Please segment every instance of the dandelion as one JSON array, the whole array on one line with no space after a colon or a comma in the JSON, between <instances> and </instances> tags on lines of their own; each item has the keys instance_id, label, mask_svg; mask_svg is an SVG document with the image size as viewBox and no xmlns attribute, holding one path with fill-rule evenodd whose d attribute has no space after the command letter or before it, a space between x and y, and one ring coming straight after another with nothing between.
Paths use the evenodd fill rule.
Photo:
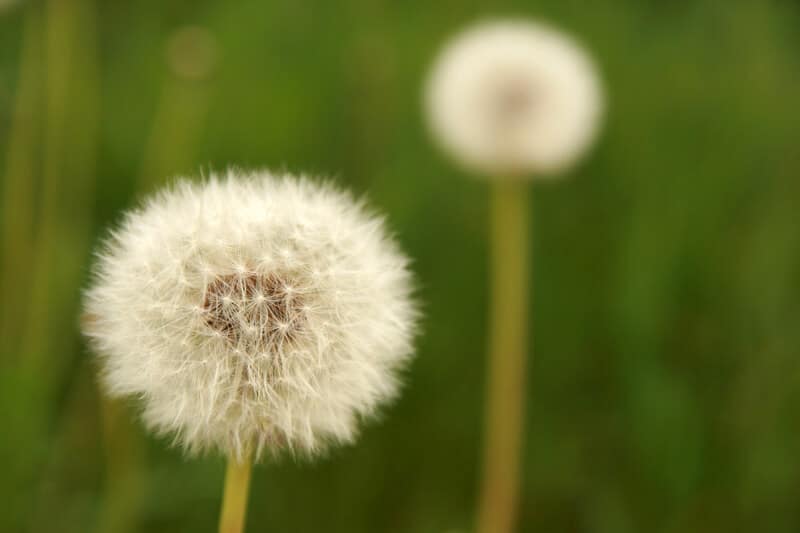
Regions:
<instances>
[{"instance_id":1,"label":"dandelion","mask_svg":"<svg viewBox=\"0 0 800 533\"><path fill-rule=\"evenodd\" d=\"M361 419L370 416L398 393L398 374L411 355L416 314L407 259L384 228L383 221L346 193L303 179L259 173L244 175L229 171L225 178L212 177L202 185L184 181L151 199L143 208L129 213L99 255L94 284L86 293L87 334L100 357L103 383L109 395L140 397L146 425L159 434L168 434L189 453L217 451L229 457L223 518L224 527L241 527L250 462L285 452L310 457L325 452L332 444L353 442Z\"/></svg>"},{"instance_id":2,"label":"dandelion","mask_svg":"<svg viewBox=\"0 0 800 533\"><path fill-rule=\"evenodd\" d=\"M437 141L463 168L492 177L490 214L491 268L490 334L483 480L477 520L479 533L509 533L514 527L519 488L519 469L523 423L525 359L528 346L528 280L530 267L529 236L530 201L527 180L562 175L585 154L596 134L604 106L599 81L590 59L573 39L542 23L518 20L481 23L453 38L436 60L426 88L426 102L430 127Z\"/></svg>"},{"instance_id":3,"label":"dandelion","mask_svg":"<svg viewBox=\"0 0 800 533\"><path fill-rule=\"evenodd\" d=\"M591 61L575 41L563 33L537 22L511 20L483 23L466 30L451 41L437 59L429 79L426 96L430 126L440 144L464 167L480 173L502 178L553 176L567 169L582 156L595 136L603 107L599 81Z\"/></svg>"}]
</instances>

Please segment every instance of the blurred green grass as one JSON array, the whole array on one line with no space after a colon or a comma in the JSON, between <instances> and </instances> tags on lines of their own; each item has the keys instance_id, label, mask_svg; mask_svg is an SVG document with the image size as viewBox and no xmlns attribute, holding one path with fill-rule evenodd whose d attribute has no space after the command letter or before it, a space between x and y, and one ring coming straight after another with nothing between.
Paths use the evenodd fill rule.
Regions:
<instances>
[{"instance_id":1,"label":"blurred green grass","mask_svg":"<svg viewBox=\"0 0 800 533\"><path fill-rule=\"evenodd\" d=\"M639 531L798 531L800 482L800 203L800 107L800 5L786 1L563 1L471 3L445 2L145 2L130 4L84 0L52 0L48 3L21 1L0 12L0 170L6 192L11 169L21 161L30 174L17 183L37 200L31 221L6 215L24 205L5 194L3 265L18 263L3 291L2 357L0 364L1 531L88 531L101 527L105 480L101 415L92 359L78 333L79 297L90 263L90 245L150 188L176 174L197 174L233 164L331 175L382 208L414 262L427 317L404 395L380 423L366 425L361 441L314 465L285 462L256 470L248 522L251 531L468 531L473 521L481 432L486 304L486 187L456 171L429 143L420 109L420 86L434 52L448 35L481 15L516 14L544 17L581 37L600 63L610 100L603 139L569 181L537 186L534 192L533 352L520 531L619 533ZM146 438L145 492L136 531L215 531L223 469L220 459L185 460L164 441ZM181 80L169 69L164 52L176 30L191 24L210 30L217 47L217 66L206 80ZM21 115L14 113L24 72L30 73ZM30 135L18 148L20 124Z\"/></svg>"}]
</instances>

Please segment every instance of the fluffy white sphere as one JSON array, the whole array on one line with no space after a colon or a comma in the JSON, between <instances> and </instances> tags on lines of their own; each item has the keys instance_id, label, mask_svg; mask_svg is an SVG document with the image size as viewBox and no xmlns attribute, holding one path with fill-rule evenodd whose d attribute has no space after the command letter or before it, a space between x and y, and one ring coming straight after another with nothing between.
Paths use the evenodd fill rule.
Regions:
<instances>
[{"instance_id":1,"label":"fluffy white sphere","mask_svg":"<svg viewBox=\"0 0 800 533\"><path fill-rule=\"evenodd\" d=\"M583 155L595 136L603 106L600 84L591 60L577 43L563 33L539 23L517 20L486 22L470 28L454 38L444 49L436 60L428 82L426 97L430 126L435 136L445 149L467 169L497 177L548 176L564 171Z\"/></svg>"},{"instance_id":2,"label":"fluffy white sphere","mask_svg":"<svg viewBox=\"0 0 800 533\"><path fill-rule=\"evenodd\" d=\"M92 287L86 292L87 334L101 357L103 382L112 396L135 396L142 399L145 423L159 433L171 434L190 452L214 449L237 457L287 449L309 455L325 449L328 444L353 440L359 420L396 395L399 372L411 354L416 314L407 259L387 233L382 219L366 211L362 203L331 187L288 176L276 177L264 172L239 177L230 172L223 178L212 177L201 185L184 181L148 201L145 207L128 214L99 256Z\"/></svg>"}]
</instances>

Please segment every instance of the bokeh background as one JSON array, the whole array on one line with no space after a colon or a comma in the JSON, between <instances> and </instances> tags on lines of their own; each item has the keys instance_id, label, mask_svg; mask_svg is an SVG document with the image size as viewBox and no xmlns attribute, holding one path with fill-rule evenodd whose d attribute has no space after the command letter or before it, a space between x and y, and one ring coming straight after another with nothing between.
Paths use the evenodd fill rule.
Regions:
<instances>
[{"instance_id":1,"label":"bokeh background","mask_svg":"<svg viewBox=\"0 0 800 533\"><path fill-rule=\"evenodd\" d=\"M366 426L360 441L313 465L287 461L260 466L254 474L247 530L298 532L468 532L472 527L479 477L485 358L487 185L456 170L431 144L420 107L421 84L436 50L450 34L480 17L502 14L542 17L580 37L598 61L610 98L606 126L596 149L568 180L534 187L533 341L519 532L797 532L800 521L800 3L779 0L454 2L340 0L335 2L2 0L0 4L0 152L2 248L2 323L0 345L0 530L43 532L215 532L224 466L220 458L186 459L166 441L148 437L134 420L135 406L101 403L91 356L78 332L80 291L91 263L91 249L127 208L177 174L200 175L232 165L292 170L332 176L383 209L414 262L427 317L404 395L379 422Z\"/></svg>"}]
</instances>

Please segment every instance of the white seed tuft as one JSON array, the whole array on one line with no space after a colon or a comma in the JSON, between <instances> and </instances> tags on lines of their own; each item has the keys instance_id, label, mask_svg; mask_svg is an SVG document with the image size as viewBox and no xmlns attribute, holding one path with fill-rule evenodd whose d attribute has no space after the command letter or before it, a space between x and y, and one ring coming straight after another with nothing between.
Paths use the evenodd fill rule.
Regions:
<instances>
[{"instance_id":1,"label":"white seed tuft","mask_svg":"<svg viewBox=\"0 0 800 533\"><path fill-rule=\"evenodd\" d=\"M433 133L445 150L467 169L496 177L545 177L563 172L583 155L595 137L603 106L600 84L591 60L572 38L541 23L517 20L483 22L456 36L444 49L435 62L427 85L426 100L429 122Z\"/></svg>"},{"instance_id":2,"label":"white seed tuft","mask_svg":"<svg viewBox=\"0 0 800 533\"><path fill-rule=\"evenodd\" d=\"M397 395L398 373L410 357L417 313L413 300L408 262L378 219L346 193L303 179L259 173L241 176L229 171L226 177L212 177L201 185L183 181L148 201L144 208L129 213L101 252L85 302L88 319L84 329L101 358L103 383L110 395L141 397L145 424L160 434L171 434L189 452L216 450L239 458L284 450L309 455L324 451L329 444L351 442L357 434L357 422Z\"/></svg>"}]
</instances>

